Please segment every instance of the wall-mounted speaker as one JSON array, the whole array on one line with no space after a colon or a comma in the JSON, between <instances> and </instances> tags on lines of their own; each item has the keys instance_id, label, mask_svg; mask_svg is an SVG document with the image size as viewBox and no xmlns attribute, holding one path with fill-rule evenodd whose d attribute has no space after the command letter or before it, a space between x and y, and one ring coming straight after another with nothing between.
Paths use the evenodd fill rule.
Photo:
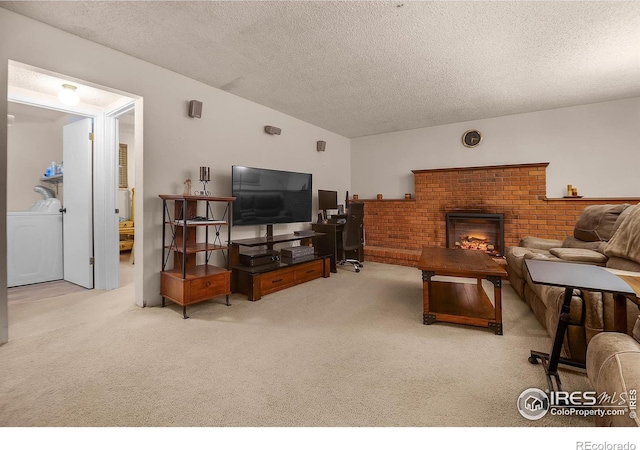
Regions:
<instances>
[{"instance_id":1,"label":"wall-mounted speaker","mask_svg":"<svg viewBox=\"0 0 640 450\"><path fill-rule=\"evenodd\" d=\"M189 104L189 116L193 118L201 118L202 114L202 106L203 106L202 102L194 100L191 100Z\"/></svg>"},{"instance_id":2,"label":"wall-mounted speaker","mask_svg":"<svg viewBox=\"0 0 640 450\"><path fill-rule=\"evenodd\" d=\"M326 141L317 141L317 151L320 152L324 152L326 147Z\"/></svg>"},{"instance_id":3,"label":"wall-mounted speaker","mask_svg":"<svg viewBox=\"0 0 640 450\"><path fill-rule=\"evenodd\" d=\"M280 135L281 133L281 129L276 127L267 125L264 129L267 134L276 135Z\"/></svg>"}]
</instances>

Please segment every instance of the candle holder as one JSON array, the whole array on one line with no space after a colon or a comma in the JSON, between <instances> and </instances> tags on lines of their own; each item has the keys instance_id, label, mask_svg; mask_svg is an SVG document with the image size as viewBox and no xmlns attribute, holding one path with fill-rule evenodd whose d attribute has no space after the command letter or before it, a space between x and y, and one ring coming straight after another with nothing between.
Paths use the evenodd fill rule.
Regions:
<instances>
[{"instance_id":1,"label":"candle holder","mask_svg":"<svg viewBox=\"0 0 640 450\"><path fill-rule=\"evenodd\" d=\"M207 184L210 180L210 169L209 167L201 166L200 169L200 175L199 180L202 184L204 188L200 191L195 191L194 194L196 195L205 196L209 196L211 195L210 191L207 191L206 186Z\"/></svg>"}]
</instances>

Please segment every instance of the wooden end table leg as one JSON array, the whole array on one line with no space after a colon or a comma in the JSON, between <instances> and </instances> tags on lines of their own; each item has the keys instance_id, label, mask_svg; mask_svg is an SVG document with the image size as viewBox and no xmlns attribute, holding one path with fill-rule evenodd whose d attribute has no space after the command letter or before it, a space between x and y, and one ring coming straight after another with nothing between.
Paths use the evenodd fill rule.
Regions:
<instances>
[{"instance_id":1,"label":"wooden end table leg","mask_svg":"<svg viewBox=\"0 0 640 450\"><path fill-rule=\"evenodd\" d=\"M486 278L494 285L494 298L495 322L489 324L489 327L493 329L496 335L502 335L503 333L502 315L501 300L501 291L502 277L497 277L491 276Z\"/></svg>"},{"instance_id":2,"label":"wooden end table leg","mask_svg":"<svg viewBox=\"0 0 640 450\"><path fill-rule=\"evenodd\" d=\"M422 271L423 289L423 324L429 325L435 322L435 314L430 314L429 305L429 295L431 278L435 275L435 272L429 271Z\"/></svg>"}]
</instances>

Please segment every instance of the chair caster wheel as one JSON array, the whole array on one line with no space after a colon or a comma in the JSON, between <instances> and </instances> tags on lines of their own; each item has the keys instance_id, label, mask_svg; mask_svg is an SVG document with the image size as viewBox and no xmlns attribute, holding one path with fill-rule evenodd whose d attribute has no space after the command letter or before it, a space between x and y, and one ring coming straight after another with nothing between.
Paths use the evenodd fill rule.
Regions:
<instances>
[{"instance_id":1,"label":"chair caster wheel","mask_svg":"<svg viewBox=\"0 0 640 450\"><path fill-rule=\"evenodd\" d=\"M360 270L361 269L357 268L355 270L356 273L360 272Z\"/></svg>"},{"instance_id":2,"label":"chair caster wheel","mask_svg":"<svg viewBox=\"0 0 640 450\"><path fill-rule=\"evenodd\" d=\"M539 363L539 362L538 358L534 356L530 356L528 359L528 360L530 363L535 365Z\"/></svg>"},{"instance_id":3,"label":"chair caster wheel","mask_svg":"<svg viewBox=\"0 0 640 450\"><path fill-rule=\"evenodd\" d=\"M361 269L363 266L363 264L358 264L358 265Z\"/></svg>"}]
</instances>

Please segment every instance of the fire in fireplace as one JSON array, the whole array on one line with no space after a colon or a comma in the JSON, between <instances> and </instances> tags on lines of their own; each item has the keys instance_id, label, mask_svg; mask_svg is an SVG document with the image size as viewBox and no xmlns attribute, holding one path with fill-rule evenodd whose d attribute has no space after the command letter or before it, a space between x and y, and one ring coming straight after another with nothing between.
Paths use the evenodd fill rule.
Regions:
<instances>
[{"instance_id":1,"label":"fire in fireplace","mask_svg":"<svg viewBox=\"0 0 640 450\"><path fill-rule=\"evenodd\" d=\"M484 251L494 257L499 257L503 255L504 243L504 235L503 214L496 214L465 212L446 213L446 235L447 239L446 244L448 248L458 248Z\"/></svg>"}]
</instances>

